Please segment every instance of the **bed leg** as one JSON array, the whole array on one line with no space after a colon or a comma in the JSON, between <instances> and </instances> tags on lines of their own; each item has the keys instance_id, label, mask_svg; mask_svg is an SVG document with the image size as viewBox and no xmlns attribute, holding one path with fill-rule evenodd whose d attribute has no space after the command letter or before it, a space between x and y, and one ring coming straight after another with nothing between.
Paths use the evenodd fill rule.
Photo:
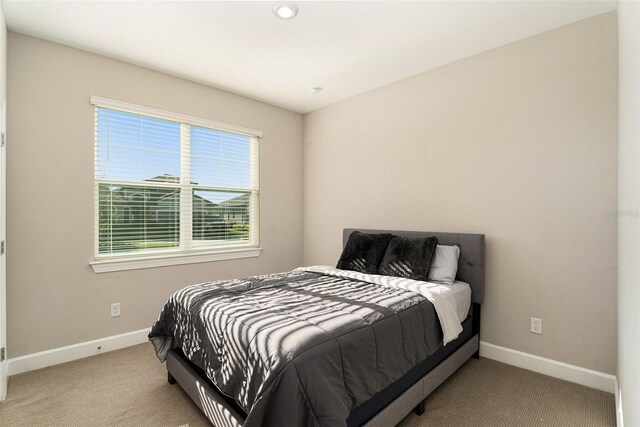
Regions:
<instances>
[{"instance_id":1,"label":"bed leg","mask_svg":"<svg viewBox=\"0 0 640 427\"><path fill-rule=\"evenodd\" d=\"M425 400L423 400L413 409L414 413L420 416L424 414L426 407L426 405Z\"/></svg>"},{"instance_id":2,"label":"bed leg","mask_svg":"<svg viewBox=\"0 0 640 427\"><path fill-rule=\"evenodd\" d=\"M479 339L480 335L480 330L481 308L481 304L475 302L473 305L472 334L477 334ZM479 343L478 345L478 349L472 356L473 358L478 359L480 358L479 351Z\"/></svg>"},{"instance_id":3,"label":"bed leg","mask_svg":"<svg viewBox=\"0 0 640 427\"><path fill-rule=\"evenodd\" d=\"M168 377L168 380L169 384L174 385L172 384L176 384L176 380L175 379L171 374L170 372L167 373Z\"/></svg>"}]
</instances>

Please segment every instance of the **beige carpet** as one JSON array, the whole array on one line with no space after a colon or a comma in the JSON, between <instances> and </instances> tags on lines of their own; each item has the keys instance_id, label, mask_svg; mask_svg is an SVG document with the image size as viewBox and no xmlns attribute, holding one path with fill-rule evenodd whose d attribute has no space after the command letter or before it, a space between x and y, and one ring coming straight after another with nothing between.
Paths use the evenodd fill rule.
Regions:
<instances>
[{"instance_id":1,"label":"beige carpet","mask_svg":"<svg viewBox=\"0 0 640 427\"><path fill-rule=\"evenodd\" d=\"M0 425L4 427L15 426L148 426L187 427L209 426L207 420L179 387L169 385L166 380L166 370L156 359L151 346L146 344L16 376L10 378L8 399L0 404ZM400 424L404 427L449 426L615 426L615 408L613 395L552 378L485 359L477 360L472 359L430 396L427 402L427 412L422 416L410 415Z\"/></svg>"}]
</instances>

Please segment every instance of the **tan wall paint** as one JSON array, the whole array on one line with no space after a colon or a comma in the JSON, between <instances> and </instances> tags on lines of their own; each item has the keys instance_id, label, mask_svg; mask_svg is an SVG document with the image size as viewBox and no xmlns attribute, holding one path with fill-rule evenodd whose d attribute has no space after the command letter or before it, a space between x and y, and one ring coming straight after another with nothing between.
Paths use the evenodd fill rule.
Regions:
<instances>
[{"instance_id":1,"label":"tan wall paint","mask_svg":"<svg viewBox=\"0 0 640 427\"><path fill-rule=\"evenodd\" d=\"M620 212L618 234L619 269L618 274L618 368L617 372L618 386L618 405L623 412L624 425L629 427L640 426L640 365L638 357L640 350L640 312L637 305L640 300L640 218L638 214L640 210L640 23L640 2L619 1L618 6L619 28L619 105L619 162L618 207Z\"/></svg>"},{"instance_id":2,"label":"tan wall paint","mask_svg":"<svg viewBox=\"0 0 640 427\"><path fill-rule=\"evenodd\" d=\"M606 213L617 209L617 124L616 15L614 11L452 63L305 115L304 178L304 264L335 263L341 251L341 229L353 227L486 233L487 239L487 281L481 335L484 341L603 372L616 373L616 217ZM543 336L529 333L529 317L543 318Z\"/></svg>"},{"instance_id":3,"label":"tan wall paint","mask_svg":"<svg viewBox=\"0 0 640 427\"><path fill-rule=\"evenodd\" d=\"M6 94L6 67L7 45L7 31L4 13L2 6L0 6L0 108L5 108ZM6 307L7 303L6 296L6 255L0 256L0 348L6 348ZM6 208L5 194L6 180L6 148L0 148L0 240L5 240L5 230ZM7 374L8 364L6 360L0 363L0 400L5 399L7 391ZM5 123L0 122L0 131L4 132ZM0 120L3 120L3 115L0 111Z\"/></svg>"},{"instance_id":4,"label":"tan wall paint","mask_svg":"<svg viewBox=\"0 0 640 427\"><path fill-rule=\"evenodd\" d=\"M16 33L9 33L8 101L11 106L8 116L8 258L8 353L12 357L148 327L157 317L163 304L172 292L187 285L209 280L288 270L300 265L302 248L302 115L270 105L111 59ZM88 98L95 95L257 129L265 131L261 146L261 244L264 250L259 258L110 273L94 274L89 264L93 256L93 149L94 114ZM109 308L112 302L121 302L122 317L110 318Z\"/></svg>"},{"instance_id":5,"label":"tan wall paint","mask_svg":"<svg viewBox=\"0 0 640 427\"><path fill-rule=\"evenodd\" d=\"M6 77L7 53L7 30L5 16L3 10L0 10L0 96L4 99L6 96L6 91L7 81Z\"/></svg>"}]
</instances>

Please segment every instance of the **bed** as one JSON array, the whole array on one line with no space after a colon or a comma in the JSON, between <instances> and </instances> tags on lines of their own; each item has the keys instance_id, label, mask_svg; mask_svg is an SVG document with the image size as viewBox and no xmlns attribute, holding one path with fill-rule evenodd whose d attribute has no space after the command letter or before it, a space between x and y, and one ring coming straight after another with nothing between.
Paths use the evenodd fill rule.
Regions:
<instances>
[{"instance_id":1,"label":"bed","mask_svg":"<svg viewBox=\"0 0 640 427\"><path fill-rule=\"evenodd\" d=\"M484 234L346 229L342 232L344 246L353 232L385 233L412 238L436 236L440 245L457 245L460 249L457 273L452 291L441 297L438 286L383 276L356 273L324 267L300 268L287 273L196 285L177 292L165 306L150 335L160 361L166 361L169 383L178 383L216 427L290 425L368 427L396 425L412 410L423 414L425 398L471 357L478 357L481 307L484 296Z\"/></svg>"}]
</instances>

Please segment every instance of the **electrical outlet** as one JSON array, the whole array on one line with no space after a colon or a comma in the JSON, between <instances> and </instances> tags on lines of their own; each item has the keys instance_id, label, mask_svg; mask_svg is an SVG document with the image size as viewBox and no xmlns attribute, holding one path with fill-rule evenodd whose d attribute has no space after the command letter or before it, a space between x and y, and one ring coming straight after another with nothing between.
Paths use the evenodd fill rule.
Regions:
<instances>
[{"instance_id":1,"label":"electrical outlet","mask_svg":"<svg viewBox=\"0 0 640 427\"><path fill-rule=\"evenodd\" d=\"M111 317L116 317L120 316L120 303L115 303L111 304Z\"/></svg>"},{"instance_id":2,"label":"electrical outlet","mask_svg":"<svg viewBox=\"0 0 640 427\"><path fill-rule=\"evenodd\" d=\"M542 319L531 317L530 324L530 331L531 333L542 334Z\"/></svg>"}]
</instances>

